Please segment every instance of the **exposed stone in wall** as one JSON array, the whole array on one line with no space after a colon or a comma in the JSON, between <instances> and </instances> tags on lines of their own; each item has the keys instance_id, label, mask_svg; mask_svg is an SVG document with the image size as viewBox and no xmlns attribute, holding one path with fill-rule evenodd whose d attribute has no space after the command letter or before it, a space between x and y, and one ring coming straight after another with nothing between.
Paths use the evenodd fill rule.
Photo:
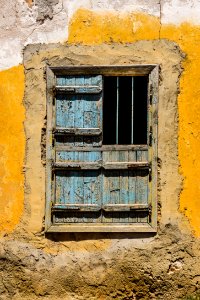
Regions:
<instances>
[{"instance_id":1,"label":"exposed stone in wall","mask_svg":"<svg viewBox=\"0 0 200 300\"><path fill-rule=\"evenodd\" d=\"M38 8L37 22L38 21L42 23L43 23L45 19L49 18L51 20L53 17L54 6L58 4L59 2L59 0L36 0L35 3L35 4Z\"/></svg>"}]
</instances>

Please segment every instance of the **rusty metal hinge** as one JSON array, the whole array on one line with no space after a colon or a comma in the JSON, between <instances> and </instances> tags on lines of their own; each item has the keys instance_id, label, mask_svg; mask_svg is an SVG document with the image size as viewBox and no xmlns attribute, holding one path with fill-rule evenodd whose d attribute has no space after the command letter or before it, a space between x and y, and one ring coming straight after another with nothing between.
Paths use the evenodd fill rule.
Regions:
<instances>
[{"instance_id":1,"label":"rusty metal hinge","mask_svg":"<svg viewBox=\"0 0 200 300\"><path fill-rule=\"evenodd\" d=\"M152 213L152 204L149 204L148 210L149 214L150 217Z\"/></svg>"},{"instance_id":2,"label":"rusty metal hinge","mask_svg":"<svg viewBox=\"0 0 200 300\"><path fill-rule=\"evenodd\" d=\"M150 84L149 93L149 102L151 106L152 104L153 92L153 88L152 84Z\"/></svg>"},{"instance_id":3,"label":"rusty metal hinge","mask_svg":"<svg viewBox=\"0 0 200 300\"><path fill-rule=\"evenodd\" d=\"M150 161L149 166L149 182L153 181L152 180L152 164Z\"/></svg>"},{"instance_id":4,"label":"rusty metal hinge","mask_svg":"<svg viewBox=\"0 0 200 300\"><path fill-rule=\"evenodd\" d=\"M152 126L150 126L149 133L149 146L152 146L152 141L153 137Z\"/></svg>"}]
</instances>

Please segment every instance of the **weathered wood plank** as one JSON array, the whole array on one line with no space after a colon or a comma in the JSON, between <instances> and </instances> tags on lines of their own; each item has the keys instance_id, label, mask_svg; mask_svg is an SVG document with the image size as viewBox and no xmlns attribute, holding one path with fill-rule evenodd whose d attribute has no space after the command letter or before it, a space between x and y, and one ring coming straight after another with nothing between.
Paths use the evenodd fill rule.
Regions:
<instances>
[{"instance_id":1,"label":"weathered wood plank","mask_svg":"<svg viewBox=\"0 0 200 300\"><path fill-rule=\"evenodd\" d=\"M101 205L93 204L83 204L79 203L69 204L65 203L67 204L56 204L53 206L52 207L52 211L66 211L70 210L79 211L100 211L102 209Z\"/></svg>"},{"instance_id":2,"label":"weathered wood plank","mask_svg":"<svg viewBox=\"0 0 200 300\"><path fill-rule=\"evenodd\" d=\"M128 173L128 186L129 200L129 204L131 205L136 203L136 170L129 170ZM129 161L136 161L136 154L138 150L134 151L129 151L128 155L129 157ZM137 221L136 213L135 215L131 214L133 215L129 215L129 217L128 221L131 223L136 223Z\"/></svg>"},{"instance_id":3,"label":"weathered wood plank","mask_svg":"<svg viewBox=\"0 0 200 300\"><path fill-rule=\"evenodd\" d=\"M136 186L136 196L138 203L148 203L148 172L145 171L140 169L137 173ZM146 159L146 153L145 153L141 151L137 151L137 162L139 163L144 159L144 155Z\"/></svg>"},{"instance_id":4,"label":"weathered wood plank","mask_svg":"<svg viewBox=\"0 0 200 300\"><path fill-rule=\"evenodd\" d=\"M61 94L56 96L56 127L61 128L74 128L75 112L75 101L74 96L69 95L71 96L61 95Z\"/></svg>"},{"instance_id":5,"label":"weathered wood plank","mask_svg":"<svg viewBox=\"0 0 200 300\"><path fill-rule=\"evenodd\" d=\"M129 202L129 192L128 175L128 170L124 170L120 171L120 203L122 204L126 204L126 206ZM120 151L119 154L119 159L120 163L122 161L124 162L128 161L129 157L128 156L128 151ZM126 221L128 221L127 219Z\"/></svg>"},{"instance_id":6,"label":"weathered wood plank","mask_svg":"<svg viewBox=\"0 0 200 300\"><path fill-rule=\"evenodd\" d=\"M100 75L96 75L92 74L92 76L90 75L84 75L84 73L77 75L79 74L70 74L70 75L66 73L61 75L59 75L54 72L57 76L56 77L56 86L65 87L80 87L97 86L101 88L102 88L102 76ZM81 79L82 81L77 82L75 83L76 78L77 80ZM52 70L55 68L51 68Z\"/></svg>"},{"instance_id":7,"label":"weathered wood plank","mask_svg":"<svg viewBox=\"0 0 200 300\"><path fill-rule=\"evenodd\" d=\"M53 225L46 231L49 232L114 232L128 232L151 233L155 233L157 232L155 228L150 225L146 223L132 224L122 224L124 223L116 224L106 224L108 223L102 224L96 224L90 223L92 224L67 224Z\"/></svg>"},{"instance_id":8,"label":"weathered wood plank","mask_svg":"<svg viewBox=\"0 0 200 300\"><path fill-rule=\"evenodd\" d=\"M81 211L100 211L102 209L100 205L92 204L84 204L78 203L70 204L66 203L64 204L56 204L53 206L52 207L52 211L66 211L70 210Z\"/></svg>"},{"instance_id":9,"label":"weathered wood plank","mask_svg":"<svg viewBox=\"0 0 200 300\"><path fill-rule=\"evenodd\" d=\"M64 135L62 134L73 135L90 135L94 136L95 135L100 135L102 132L102 130L98 128L57 128L53 129L53 131L54 134L59 134Z\"/></svg>"},{"instance_id":10,"label":"weathered wood plank","mask_svg":"<svg viewBox=\"0 0 200 300\"><path fill-rule=\"evenodd\" d=\"M149 121L149 125L152 125L152 146L149 152L149 161L151 161L152 167L152 179L150 183L149 181L149 202L151 202L152 206L151 224L156 230L157 226L157 172L157 153L158 131L158 99L159 95L158 91L159 83L159 67L158 65L154 67L154 68L149 75L149 89L148 100L150 108L149 111L149 115L150 119ZM152 87L150 91L150 86Z\"/></svg>"},{"instance_id":11,"label":"weathered wood plank","mask_svg":"<svg viewBox=\"0 0 200 300\"><path fill-rule=\"evenodd\" d=\"M136 151L140 150L147 151L148 149L149 148L145 145L104 145L100 147L93 147L89 146L90 144L86 146L88 147L75 147L74 145L70 147L71 146L65 145L58 145L56 148L57 151L73 151L71 150L78 151L103 151ZM129 159L130 162L132 159ZM133 160L134 162L135 160L135 159Z\"/></svg>"},{"instance_id":12,"label":"weathered wood plank","mask_svg":"<svg viewBox=\"0 0 200 300\"><path fill-rule=\"evenodd\" d=\"M87 87L79 86L55 86L56 90L58 93L73 94L97 94L102 92L102 88L98 86L85 86Z\"/></svg>"},{"instance_id":13,"label":"weathered wood plank","mask_svg":"<svg viewBox=\"0 0 200 300\"><path fill-rule=\"evenodd\" d=\"M51 68L57 76L58 75L64 75L69 74L74 75L91 74L99 74L107 76L141 76L148 75L153 69L153 68L158 65L132 65L124 66L126 65L118 66L102 66L94 65L90 66L86 65L88 66L77 66L57 67L51 67Z\"/></svg>"},{"instance_id":14,"label":"weathered wood plank","mask_svg":"<svg viewBox=\"0 0 200 300\"><path fill-rule=\"evenodd\" d=\"M149 169L149 163L147 162L132 162L134 163L126 162L120 162L106 163L98 162L100 163L94 162L75 162L77 161L71 162L57 162L53 163L53 169L74 169L72 168L81 169L98 169L102 168L106 170L113 170L132 169Z\"/></svg>"},{"instance_id":15,"label":"weathered wood plank","mask_svg":"<svg viewBox=\"0 0 200 300\"><path fill-rule=\"evenodd\" d=\"M146 161L143 161L139 162L108 162L104 163L102 167L105 169L110 169L108 170L114 169L112 170L121 169L136 169L140 168L147 169L149 168L149 163Z\"/></svg>"},{"instance_id":16,"label":"weathered wood plank","mask_svg":"<svg viewBox=\"0 0 200 300\"><path fill-rule=\"evenodd\" d=\"M125 204L122 203L118 204L110 204L102 205L102 209L106 211L128 211L135 210L139 211L146 210L148 211L149 209L149 205L147 204Z\"/></svg>"},{"instance_id":17,"label":"weathered wood plank","mask_svg":"<svg viewBox=\"0 0 200 300\"><path fill-rule=\"evenodd\" d=\"M97 170L101 168L102 166L102 164L101 163L89 162L85 163L81 162L57 162L53 164L53 168L54 170L59 169L74 170L72 169L85 170Z\"/></svg>"},{"instance_id":18,"label":"weathered wood plank","mask_svg":"<svg viewBox=\"0 0 200 300\"><path fill-rule=\"evenodd\" d=\"M51 225L51 205L52 201L54 198L54 192L52 182L52 162L51 164L52 158L52 153L53 149L52 144L52 134L51 130L53 126L54 119L52 118L53 114L53 106L54 96L52 93L52 87L54 86L55 82L55 78L54 74L48 66L46 70L47 80L47 91L46 89L47 97L47 125L46 136L48 143L47 141L46 154L46 172L45 176L46 180L46 202L45 213L46 211L45 218L45 230L48 230Z\"/></svg>"},{"instance_id":19,"label":"weathered wood plank","mask_svg":"<svg viewBox=\"0 0 200 300\"><path fill-rule=\"evenodd\" d=\"M56 159L55 157L56 162L97 162L101 161L101 152L97 151L89 152L91 151L56 151ZM76 156L75 157L75 153L77 153L80 155Z\"/></svg>"}]
</instances>

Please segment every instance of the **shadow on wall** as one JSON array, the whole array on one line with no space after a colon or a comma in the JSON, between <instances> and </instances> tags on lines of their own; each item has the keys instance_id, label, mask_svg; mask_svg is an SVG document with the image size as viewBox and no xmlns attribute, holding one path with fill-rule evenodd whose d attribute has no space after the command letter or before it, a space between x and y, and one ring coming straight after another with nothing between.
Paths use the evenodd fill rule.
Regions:
<instances>
[{"instance_id":1,"label":"shadow on wall","mask_svg":"<svg viewBox=\"0 0 200 300\"><path fill-rule=\"evenodd\" d=\"M78 233L46 233L45 236L48 239L55 242L74 241L94 240L109 239L145 239L154 237L157 233L85 233L82 232Z\"/></svg>"}]
</instances>

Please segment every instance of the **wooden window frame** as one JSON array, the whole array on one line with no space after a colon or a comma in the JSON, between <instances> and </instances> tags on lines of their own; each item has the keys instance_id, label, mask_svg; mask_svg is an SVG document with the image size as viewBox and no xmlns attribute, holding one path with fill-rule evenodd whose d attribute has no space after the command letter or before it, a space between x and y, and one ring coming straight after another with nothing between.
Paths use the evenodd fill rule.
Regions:
<instances>
[{"instance_id":1,"label":"wooden window frame","mask_svg":"<svg viewBox=\"0 0 200 300\"><path fill-rule=\"evenodd\" d=\"M45 231L48 232L130 232L157 233L157 145L158 137L157 139L158 121L158 92L159 70L159 65L152 64L150 65L107 66L74 66L58 67L56 66L52 67L46 66L47 84L47 116L46 145L46 196L45 219ZM55 79L57 75L91 75L95 74L110 76L149 76L148 93L148 126L149 130L148 145L149 160L151 163L151 178L152 176L151 185L150 203L151 211L151 223L140 223L116 225L115 223L107 224L98 223L88 224L84 223L52 225L51 217L52 197L52 147L52 125L53 105L55 90ZM112 147L106 145L103 147ZM129 145L129 147L138 147Z\"/></svg>"}]
</instances>

